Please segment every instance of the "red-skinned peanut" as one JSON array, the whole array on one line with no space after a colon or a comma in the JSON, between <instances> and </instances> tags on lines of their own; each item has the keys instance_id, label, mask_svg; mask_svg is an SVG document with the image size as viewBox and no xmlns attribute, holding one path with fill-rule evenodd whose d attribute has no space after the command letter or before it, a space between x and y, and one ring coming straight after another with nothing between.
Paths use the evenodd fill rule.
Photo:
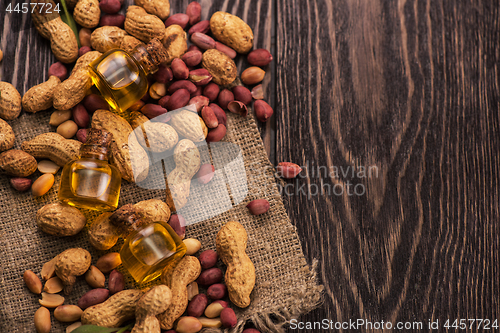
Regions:
<instances>
[{"instance_id":1,"label":"red-skinned peanut","mask_svg":"<svg viewBox=\"0 0 500 333\"><path fill-rule=\"evenodd\" d=\"M154 79L155 77L156 82L163 83L167 83L173 79L173 75L172 71L170 67L161 66L160 65L158 70L154 75Z\"/></svg>"},{"instance_id":2,"label":"red-skinned peanut","mask_svg":"<svg viewBox=\"0 0 500 333\"><path fill-rule=\"evenodd\" d=\"M187 312L189 316L198 317L202 316L208 304L208 300L207 295L203 294L198 294L190 301L187 308Z\"/></svg>"},{"instance_id":3,"label":"red-skinned peanut","mask_svg":"<svg viewBox=\"0 0 500 333\"><path fill-rule=\"evenodd\" d=\"M189 80L198 86L203 86L207 84L212 80L212 76L208 71L207 69L201 68L200 69L192 70L189 73Z\"/></svg>"},{"instance_id":4,"label":"red-skinned peanut","mask_svg":"<svg viewBox=\"0 0 500 333\"><path fill-rule=\"evenodd\" d=\"M268 50L264 49L256 49L249 53L247 57L248 62L252 65L261 67L266 66L273 60L273 58L271 54Z\"/></svg>"},{"instance_id":5,"label":"red-skinned peanut","mask_svg":"<svg viewBox=\"0 0 500 333\"><path fill-rule=\"evenodd\" d=\"M144 115L150 119L152 119L161 115L167 112L167 110L160 105L152 104L145 104L140 110Z\"/></svg>"},{"instance_id":6,"label":"red-skinned peanut","mask_svg":"<svg viewBox=\"0 0 500 333\"><path fill-rule=\"evenodd\" d=\"M190 45L187 50L187 52L193 51L196 50L201 52L202 50L198 47L195 45Z\"/></svg>"},{"instance_id":7,"label":"red-skinned peanut","mask_svg":"<svg viewBox=\"0 0 500 333\"><path fill-rule=\"evenodd\" d=\"M277 172L279 176L287 179L291 179L296 177L301 171L302 170L300 166L294 163L288 162L280 162L276 168Z\"/></svg>"},{"instance_id":8,"label":"red-skinned peanut","mask_svg":"<svg viewBox=\"0 0 500 333\"><path fill-rule=\"evenodd\" d=\"M216 47L216 43L214 39L207 35L202 33L196 32L195 33L191 35L191 42L197 46L201 49L205 50L210 49L215 49Z\"/></svg>"},{"instance_id":9,"label":"red-skinned peanut","mask_svg":"<svg viewBox=\"0 0 500 333\"><path fill-rule=\"evenodd\" d=\"M101 0L99 4L100 9L105 13L110 14L115 14L119 12L122 6L119 0Z\"/></svg>"},{"instance_id":10,"label":"red-skinned peanut","mask_svg":"<svg viewBox=\"0 0 500 333\"><path fill-rule=\"evenodd\" d=\"M273 110L269 104L263 100L256 100L254 103L254 108L257 119L262 122L266 122L273 114Z\"/></svg>"},{"instance_id":11,"label":"red-skinned peanut","mask_svg":"<svg viewBox=\"0 0 500 333\"><path fill-rule=\"evenodd\" d=\"M125 15L121 14L104 14L106 15L102 15L99 22L99 26L114 26L118 27L123 28L125 19Z\"/></svg>"},{"instance_id":12,"label":"red-skinned peanut","mask_svg":"<svg viewBox=\"0 0 500 333\"><path fill-rule=\"evenodd\" d=\"M201 184L205 184L209 183L212 179L214 175L215 169L213 165L209 164L203 164L200 168L195 177L198 181ZM202 267L205 268L211 268L213 265L209 267L204 267L202 263ZM201 254L200 256L200 261L201 259Z\"/></svg>"},{"instance_id":13,"label":"red-skinned peanut","mask_svg":"<svg viewBox=\"0 0 500 333\"><path fill-rule=\"evenodd\" d=\"M109 110L109 104L100 96L96 94L91 94L86 96L83 100L83 104L87 111L93 113L95 110L100 109Z\"/></svg>"},{"instance_id":14,"label":"red-skinned peanut","mask_svg":"<svg viewBox=\"0 0 500 333\"><path fill-rule=\"evenodd\" d=\"M226 308L221 311L220 317L222 324L225 328L232 328L236 326L237 322L237 318L235 313L233 309L229 308Z\"/></svg>"},{"instance_id":15,"label":"red-skinned peanut","mask_svg":"<svg viewBox=\"0 0 500 333\"><path fill-rule=\"evenodd\" d=\"M180 80L172 83L169 87L169 93L172 94L176 91L180 89L184 89L188 90L190 94L196 93L197 89L197 88L195 84L188 80Z\"/></svg>"},{"instance_id":16,"label":"red-skinned peanut","mask_svg":"<svg viewBox=\"0 0 500 333\"><path fill-rule=\"evenodd\" d=\"M212 109L218 120L219 124L226 126L227 122L227 117L226 113L216 104L212 103L208 106Z\"/></svg>"},{"instance_id":17,"label":"red-skinned peanut","mask_svg":"<svg viewBox=\"0 0 500 333\"><path fill-rule=\"evenodd\" d=\"M192 50L194 51L189 51L185 53L182 57L182 59L188 67L189 66L193 67L200 64L202 59L202 52L197 50Z\"/></svg>"},{"instance_id":18,"label":"red-skinned peanut","mask_svg":"<svg viewBox=\"0 0 500 333\"><path fill-rule=\"evenodd\" d=\"M168 223L181 239L185 239L185 227L186 225L185 220L183 216L179 214L172 214L168 222Z\"/></svg>"},{"instance_id":19,"label":"red-skinned peanut","mask_svg":"<svg viewBox=\"0 0 500 333\"><path fill-rule=\"evenodd\" d=\"M90 122L90 118L89 114L85 108L83 104L78 104L72 109L72 113L73 121L81 128L86 128Z\"/></svg>"},{"instance_id":20,"label":"red-skinned peanut","mask_svg":"<svg viewBox=\"0 0 500 333\"><path fill-rule=\"evenodd\" d=\"M199 259L202 269L208 269L213 267L216 265L218 258L217 252L209 249L204 251L199 255ZM209 166L213 168L213 166L209 165Z\"/></svg>"},{"instance_id":21,"label":"red-skinned peanut","mask_svg":"<svg viewBox=\"0 0 500 333\"><path fill-rule=\"evenodd\" d=\"M213 110L208 106L204 106L201 111L201 115L207 127L213 129L218 127L219 123L217 118Z\"/></svg>"},{"instance_id":22,"label":"red-skinned peanut","mask_svg":"<svg viewBox=\"0 0 500 333\"><path fill-rule=\"evenodd\" d=\"M182 13L178 13L176 14L175 14L166 19L165 23L165 27L167 27L171 25L178 25L182 27L184 30L189 22L189 16L186 14Z\"/></svg>"},{"instance_id":23,"label":"red-skinned peanut","mask_svg":"<svg viewBox=\"0 0 500 333\"><path fill-rule=\"evenodd\" d=\"M215 48L221 52L224 53L232 59L233 59L237 56L237 52L233 49L226 45L219 42L216 42L215 44Z\"/></svg>"},{"instance_id":24,"label":"red-skinned peanut","mask_svg":"<svg viewBox=\"0 0 500 333\"><path fill-rule=\"evenodd\" d=\"M79 57L83 56L83 55L92 50L89 46L82 46L79 50Z\"/></svg>"},{"instance_id":25,"label":"red-skinned peanut","mask_svg":"<svg viewBox=\"0 0 500 333\"><path fill-rule=\"evenodd\" d=\"M76 136L77 140L83 143L86 143L87 139L87 136L89 129L79 129L76 134Z\"/></svg>"},{"instance_id":26,"label":"red-skinned peanut","mask_svg":"<svg viewBox=\"0 0 500 333\"><path fill-rule=\"evenodd\" d=\"M189 91L186 89L179 89L174 92L171 96L166 104L167 109L170 111L183 107L187 105L191 97Z\"/></svg>"},{"instance_id":27,"label":"red-skinned peanut","mask_svg":"<svg viewBox=\"0 0 500 333\"><path fill-rule=\"evenodd\" d=\"M67 78L67 70L65 66L65 65L60 62L56 62L50 66L48 74L49 74L49 78L51 76L55 76L59 78L62 82L63 81Z\"/></svg>"},{"instance_id":28,"label":"red-skinned peanut","mask_svg":"<svg viewBox=\"0 0 500 333\"><path fill-rule=\"evenodd\" d=\"M196 96L192 98L189 100L188 105L194 105L195 107L197 112L201 112L203 107L209 105L209 100L207 97L203 96Z\"/></svg>"},{"instance_id":29,"label":"red-skinned peanut","mask_svg":"<svg viewBox=\"0 0 500 333\"><path fill-rule=\"evenodd\" d=\"M183 80L187 79L189 76L189 70L183 60L179 58L174 58L171 64L171 67L173 74L176 79Z\"/></svg>"},{"instance_id":30,"label":"red-skinned peanut","mask_svg":"<svg viewBox=\"0 0 500 333\"><path fill-rule=\"evenodd\" d=\"M108 288L111 295L112 295L121 291L125 288L125 281L124 277L122 273L116 270L112 270L110 274L108 284Z\"/></svg>"},{"instance_id":31,"label":"red-skinned peanut","mask_svg":"<svg viewBox=\"0 0 500 333\"><path fill-rule=\"evenodd\" d=\"M193 97L202 96L203 91L203 87L201 86L197 86L196 92L192 93L191 94L192 99Z\"/></svg>"},{"instance_id":32,"label":"red-skinned peanut","mask_svg":"<svg viewBox=\"0 0 500 333\"><path fill-rule=\"evenodd\" d=\"M217 99L220 92L220 90L219 86L215 83L211 82L213 83L210 83L204 88L203 93L204 96L208 97L211 102L215 101Z\"/></svg>"},{"instance_id":33,"label":"red-skinned peanut","mask_svg":"<svg viewBox=\"0 0 500 333\"><path fill-rule=\"evenodd\" d=\"M234 101L234 95L231 91L227 89L223 89L219 94L218 98L218 102L219 106L223 109L227 109L229 103L233 101Z\"/></svg>"},{"instance_id":34,"label":"red-skinned peanut","mask_svg":"<svg viewBox=\"0 0 500 333\"><path fill-rule=\"evenodd\" d=\"M211 269L204 270L200 275L197 280L197 283L204 286L209 286L218 283L222 281L223 275L222 271L218 268L209 268Z\"/></svg>"},{"instance_id":35,"label":"red-skinned peanut","mask_svg":"<svg viewBox=\"0 0 500 333\"><path fill-rule=\"evenodd\" d=\"M215 300L223 299L227 294L227 288L224 284L220 283L218 283L210 286L207 290L207 294L210 299Z\"/></svg>"},{"instance_id":36,"label":"red-skinned peanut","mask_svg":"<svg viewBox=\"0 0 500 333\"><path fill-rule=\"evenodd\" d=\"M270 206L269 202L265 199L256 199L247 204L247 206L246 206L252 215L258 215L266 213L269 210Z\"/></svg>"},{"instance_id":37,"label":"red-skinned peanut","mask_svg":"<svg viewBox=\"0 0 500 333\"><path fill-rule=\"evenodd\" d=\"M243 86L236 86L231 89L233 93L235 101L239 101L247 105L252 101L252 95L249 89Z\"/></svg>"},{"instance_id":38,"label":"red-skinned peanut","mask_svg":"<svg viewBox=\"0 0 500 333\"><path fill-rule=\"evenodd\" d=\"M225 136L226 132L226 126L220 123L217 128L213 129L211 129L208 133L206 140L208 142L217 142L221 140Z\"/></svg>"},{"instance_id":39,"label":"red-skinned peanut","mask_svg":"<svg viewBox=\"0 0 500 333\"><path fill-rule=\"evenodd\" d=\"M210 29L210 21L208 20L204 20L197 23L190 28L188 32L191 35L195 33L196 32L198 32L206 34Z\"/></svg>"},{"instance_id":40,"label":"red-skinned peanut","mask_svg":"<svg viewBox=\"0 0 500 333\"><path fill-rule=\"evenodd\" d=\"M190 3L189 3L186 10L186 13L189 17L189 23L190 25L194 25L200 21L201 17L201 6L198 2L194 1Z\"/></svg>"},{"instance_id":41,"label":"red-skinned peanut","mask_svg":"<svg viewBox=\"0 0 500 333\"><path fill-rule=\"evenodd\" d=\"M158 102L159 105L166 110L167 104L171 96L169 95L165 95L167 96L163 96Z\"/></svg>"}]
</instances>

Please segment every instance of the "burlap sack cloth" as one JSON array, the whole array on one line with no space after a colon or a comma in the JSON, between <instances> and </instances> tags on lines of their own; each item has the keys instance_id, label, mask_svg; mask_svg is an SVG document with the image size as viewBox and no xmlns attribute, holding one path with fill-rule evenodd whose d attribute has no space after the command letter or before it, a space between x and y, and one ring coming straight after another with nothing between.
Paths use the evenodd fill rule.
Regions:
<instances>
[{"instance_id":1,"label":"burlap sack cloth","mask_svg":"<svg viewBox=\"0 0 500 333\"><path fill-rule=\"evenodd\" d=\"M322 286L318 284L314 269L307 265L295 228L290 222L285 210L275 181L274 170L268 159L254 120L251 116L244 118L228 113L228 130L225 141L237 144L241 148L248 181L248 193L242 202L228 211L202 222L187 226L187 236L200 239L204 249L215 249L215 237L220 227L230 220L239 221L245 228L248 234L247 252L256 267L256 284L251 296L252 304L244 310L235 309L239 320L238 326L230 332L241 332L246 321L251 321L263 332L281 332L287 320L314 309L320 302ZM25 270L31 270L39 275L42 265L67 248L82 247L91 251L93 265L104 252L94 250L89 243L86 229L72 237L61 238L43 233L37 227L35 219L36 212L47 203L55 202L60 176L60 171L53 189L41 198L35 200L30 193L19 193L12 189L6 176L0 177L0 231L1 267L0 332L34 332L33 315L39 307L39 295L35 295L26 288L22 277ZM22 142L42 133L55 130L48 125L51 111L23 115L18 119L10 122L16 134L16 149ZM155 198L165 200L164 190L146 190L124 181L121 192L120 205ZM249 201L265 197L270 203L271 207L268 213L260 216L251 216L245 206ZM78 298L90 289L83 277L79 277L71 295L66 298L65 304L76 304ZM64 332L67 325L59 323L52 317L52 332ZM87 210L89 224L96 215ZM128 277L127 288L132 288L136 285ZM119 251L121 241L111 251ZM30 178L36 179L38 172Z\"/></svg>"}]
</instances>

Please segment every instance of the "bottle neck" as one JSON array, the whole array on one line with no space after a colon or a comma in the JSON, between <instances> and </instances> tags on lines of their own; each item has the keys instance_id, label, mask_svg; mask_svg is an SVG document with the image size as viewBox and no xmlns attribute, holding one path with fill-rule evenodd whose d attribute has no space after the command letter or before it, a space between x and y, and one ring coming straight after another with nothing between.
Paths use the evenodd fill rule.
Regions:
<instances>
[{"instance_id":1,"label":"bottle neck","mask_svg":"<svg viewBox=\"0 0 500 333\"><path fill-rule=\"evenodd\" d=\"M154 61L151 55L147 50L145 46L141 45L137 45L131 53L131 55L142 67L146 74L146 75L153 74L158 70L158 67Z\"/></svg>"},{"instance_id":2,"label":"bottle neck","mask_svg":"<svg viewBox=\"0 0 500 333\"><path fill-rule=\"evenodd\" d=\"M98 160L107 161L108 159L108 149L105 147L100 146L96 145L85 145L84 143L80 149L80 157L83 158L97 159Z\"/></svg>"}]
</instances>

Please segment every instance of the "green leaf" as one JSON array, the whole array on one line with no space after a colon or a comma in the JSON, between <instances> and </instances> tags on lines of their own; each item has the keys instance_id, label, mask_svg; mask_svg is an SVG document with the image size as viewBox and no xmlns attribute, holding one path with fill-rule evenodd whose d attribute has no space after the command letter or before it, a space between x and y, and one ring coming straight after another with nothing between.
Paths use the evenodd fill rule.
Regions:
<instances>
[{"instance_id":1,"label":"green leaf","mask_svg":"<svg viewBox=\"0 0 500 333\"><path fill-rule=\"evenodd\" d=\"M81 43L80 43L78 30L75 22L72 16L69 12L67 8L65 0L58 0L61 2L63 9L63 13L60 15L62 20L71 28L74 33L75 34L79 49L81 47Z\"/></svg>"},{"instance_id":2,"label":"green leaf","mask_svg":"<svg viewBox=\"0 0 500 333\"><path fill-rule=\"evenodd\" d=\"M130 329L135 325L131 324L129 325L125 327L124 327L117 332L118 333L122 333L129 329Z\"/></svg>"},{"instance_id":3,"label":"green leaf","mask_svg":"<svg viewBox=\"0 0 500 333\"><path fill-rule=\"evenodd\" d=\"M125 327L121 328L110 328L102 327L94 325L84 325L79 327L72 331L72 333L115 333L113 332L120 333L125 331L130 328L134 325L129 325Z\"/></svg>"}]
</instances>

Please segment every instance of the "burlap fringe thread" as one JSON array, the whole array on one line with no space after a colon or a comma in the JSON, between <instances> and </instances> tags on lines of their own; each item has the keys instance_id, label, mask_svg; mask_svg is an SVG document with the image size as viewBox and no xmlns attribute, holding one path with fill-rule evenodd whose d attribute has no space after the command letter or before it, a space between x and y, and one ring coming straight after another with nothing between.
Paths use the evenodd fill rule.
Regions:
<instances>
[{"instance_id":1,"label":"burlap fringe thread","mask_svg":"<svg viewBox=\"0 0 500 333\"><path fill-rule=\"evenodd\" d=\"M280 333L285 331L284 325L300 315L312 310L321 304L323 287L317 283L317 260L310 266L306 263L296 229L289 220L280 195L277 190L274 175L274 169L268 159L253 116L244 118L228 113L228 131L225 140L237 144L243 153L250 183L248 196L237 207L206 221L195 224L189 231L190 236L197 238L208 248L216 248L214 243L216 232L228 220L240 221L245 226L252 241L247 250L253 255L254 263L268 286L261 285L254 290L252 303L256 307L238 310L239 321L234 329L225 329L224 333L241 333L245 325L250 322L263 333L273 332ZM0 304L0 332L33 332L33 315L37 308L37 297L28 291L22 281L22 273L28 269L39 273L42 265L67 248L74 247L87 248L95 259L104 253L91 249L86 232L67 238L59 238L42 233L37 227L35 221L36 213L43 205L57 201L56 190L36 200L25 193L19 193L12 190L7 177L1 177L0 182L0 250L3 260L0 266L0 290L3 300ZM16 149L24 141L51 130L47 124L51 113L43 113L36 116L24 114L11 123L15 132L20 134L16 137ZM153 198L164 198L164 190L143 190L132 184L124 184L120 199L121 204L132 203ZM267 198L273 208L265 217L250 216L244 205L255 198ZM67 304L76 304L79 297L90 288L84 283L79 283L72 294L67 297ZM53 321L53 332L64 332L67 325ZM205 328L203 332L220 332L224 330ZM269 264L273 257L283 259ZM256 163L259 169L254 169L250 163ZM127 285L132 288L133 283L129 281ZM56 177L56 188L60 177Z\"/></svg>"},{"instance_id":2,"label":"burlap fringe thread","mask_svg":"<svg viewBox=\"0 0 500 333\"><path fill-rule=\"evenodd\" d=\"M216 328L207 328L202 330L202 333L241 333L248 322L252 322L256 328L263 333L281 333L285 332L284 325L290 322L290 320L296 318L300 315L307 313L311 311L322 304L324 300L323 287L322 285L316 285L318 286L307 291L302 299L296 299L291 307L281 307L271 312L257 312L249 315L246 319L240 320L234 328L221 330ZM317 273L316 273L318 262L316 259L312 263L308 280L312 283L317 284Z\"/></svg>"},{"instance_id":3,"label":"burlap fringe thread","mask_svg":"<svg viewBox=\"0 0 500 333\"><path fill-rule=\"evenodd\" d=\"M300 315L309 312L320 305L324 301L323 294L323 285L318 285L316 269L317 270L318 261L315 259L310 270L308 279L312 284L316 284L318 286L307 291L302 299L296 299L292 306L290 308L282 307L273 312L263 313L256 313L250 316L250 321L263 333L270 332L277 333L281 333L285 331L283 325L290 322L291 319L296 318ZM245 324L242 320L230 333L241 333Z\"/></svg>"}]
</instances>

